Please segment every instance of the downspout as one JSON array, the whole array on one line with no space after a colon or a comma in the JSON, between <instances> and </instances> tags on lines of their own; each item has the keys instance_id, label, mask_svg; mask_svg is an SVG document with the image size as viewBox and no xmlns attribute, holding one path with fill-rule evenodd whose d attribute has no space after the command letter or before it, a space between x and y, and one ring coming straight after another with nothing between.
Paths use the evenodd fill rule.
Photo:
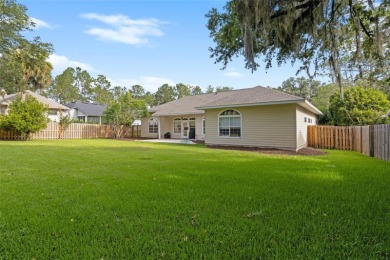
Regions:
<instances>
[{"instance_id":1,"label":"downspout","mask_svg":"<svg viewBox=\"0 0 390 260\"><path fill-rule=\"evenodd\" d=\"M161 119L162 118L158 117L158 139L161 139Z\"/></svg>"}]
</instances>

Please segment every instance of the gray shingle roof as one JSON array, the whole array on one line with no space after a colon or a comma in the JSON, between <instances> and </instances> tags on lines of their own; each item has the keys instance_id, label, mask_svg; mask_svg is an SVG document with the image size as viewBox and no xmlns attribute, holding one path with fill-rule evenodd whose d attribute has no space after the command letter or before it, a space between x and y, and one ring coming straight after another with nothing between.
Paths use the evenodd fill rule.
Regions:
<instances>
[{"instance_id":1,"label":"gray shingle roof","mask_svg":"<svg viewBox=\"0 0 390 260\"><path fill-rule=\"evenodd\" d=\"M194 108L208 102L212 101L215 94L211 93L212 94L205 94L190 96L186 96L180 99L151 108L148 112L154 112L153 116L183 115L187 115L204 114L204 110L201 110Z\"/></svg>"},{"instance_id":2,"label":"gray shingle roof","mask_svg":"<svg viewBox=\"0 0 390 260\"><path fill-rule=\"evenodd\" d=\"M268 88L258 86L253 88L242 89L225 92L217 93L212 101L206 103L199 106L199 108L218 107L241 105L257 104L262 103L280 103L305 101L303 100L305 99L298 97L283 92Z\"/></svg>"},{"instance_id":3,"label":"gray shingle roof","mask_svg":"<svg viewBox=\"0 0 390 260\"><path fill-rule=\"evenodd\" d=\"M71 109L73 108L77 109L84 114L88 116L103 116L103 113L106 108L106 105L101 105L93 103L86 103L79 101L75 101L64 105L67 107Z\"/></svg>"},{"instance_id":4,"label":"gray shingle roof","mask_svg":"<svg viewBox=\"0 0 390 260\"><path fill-rule=\"evenodd\" d=\"M69 110L69 108L56 102L53 100L49 99L34 92L28 90L24 91L25 94L35 98L40 102L48 106L50 110L51 109L68 110ZM0 103L4 104L5 105L9 105L9 103L16 99L16 97L21 95L21 93L17 93L15 94L5 95L3 100L0 96Z\"/></svg>"},{"instance_id":5,"label":"gray shingle roof","mask_svg":"<svg viewBox=\"0 0 390 260\"><path fill-rule=\"evenodd\" d=\"M221 107L244 106L258 105L294 103L298 103L311 110L317 114L321 114L321 112L302 98L291 95L274 89L257 86L258 87L243 89L239 89L230 91L206 94L191 96L187 96L177 100L158 106L154 107L149 110L155 116L168 116L181 115L204 114L204 109Z\"/></svg>"}]
</instances>

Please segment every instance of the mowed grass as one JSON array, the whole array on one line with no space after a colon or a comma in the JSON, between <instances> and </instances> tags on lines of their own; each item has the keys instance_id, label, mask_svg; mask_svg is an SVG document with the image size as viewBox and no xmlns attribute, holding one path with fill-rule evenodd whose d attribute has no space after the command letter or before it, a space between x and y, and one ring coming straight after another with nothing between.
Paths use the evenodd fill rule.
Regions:
<instances>
[{"instance_id":1,"label":"mowed grass","mask_svg":"<svg viewBox=\"0 0 390 260\"><path fill-rule=\"evenodd\" d=\"M0 142L0 259L84 259L189 258L219 259L280 258L328 259L333 258L390 258L390 163L363 156L355 152L329 151L327 155L310 157L298 156L264 155L260 153L210 149L200 145L180 145L108 140L60 140L52 141Z\"/></svg>"}]
</instances>

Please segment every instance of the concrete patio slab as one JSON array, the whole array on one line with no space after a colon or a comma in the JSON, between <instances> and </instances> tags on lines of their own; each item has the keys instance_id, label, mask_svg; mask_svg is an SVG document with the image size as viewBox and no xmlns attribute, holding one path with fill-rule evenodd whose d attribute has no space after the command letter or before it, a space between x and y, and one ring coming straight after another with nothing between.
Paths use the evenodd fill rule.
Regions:
<instances>
[{"instance_id":1,"label":"concrete patio slab","mask_svg":"<svg viewBox=\"0 0 390 260\"><path fill-rule=\"evenodd\" d=\"M140 139L142 140L137 140L135 141L146 142L163 143L167 143L184 144L195 144L197 143L190 141L192 140L186 139Z\"/></svg>"}]
</instances>

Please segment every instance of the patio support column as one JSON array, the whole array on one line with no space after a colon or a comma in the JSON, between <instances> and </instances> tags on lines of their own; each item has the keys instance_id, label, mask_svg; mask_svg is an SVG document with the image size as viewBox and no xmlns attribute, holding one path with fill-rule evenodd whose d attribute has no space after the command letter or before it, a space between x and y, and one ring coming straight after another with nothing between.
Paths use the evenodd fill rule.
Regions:
<instances>
[{"instance_id":1,"label":"patio support column","mask_svg":"<svg viewBox=\"0 0 390 260\"><path fill-rule=\"evenodd\" d=\"M161 119L162 118L158 117L158 139L161 139Z\"/></svg>"}]
</instances>

